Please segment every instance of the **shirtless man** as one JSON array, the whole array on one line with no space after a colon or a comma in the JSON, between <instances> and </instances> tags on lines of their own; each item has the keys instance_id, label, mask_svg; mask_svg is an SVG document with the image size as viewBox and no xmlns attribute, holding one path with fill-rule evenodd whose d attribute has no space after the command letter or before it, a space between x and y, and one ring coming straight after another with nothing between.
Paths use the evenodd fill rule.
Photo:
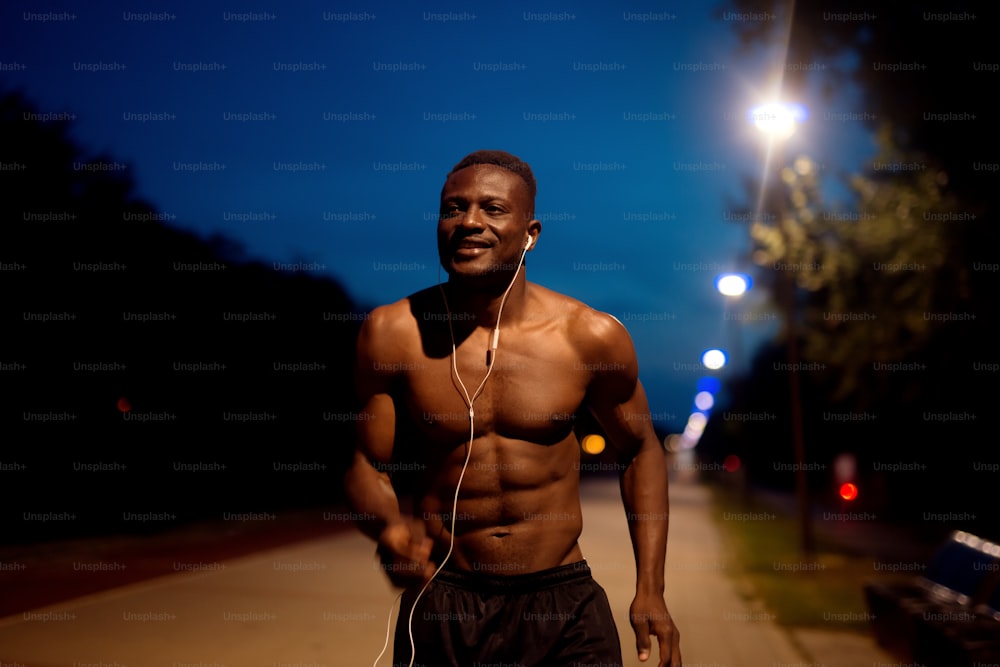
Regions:
<instances>
[{"instance_id":1,"label":"shirtless man","mask_svg":"<svg viewBox=\"0 0 1000 667\"><path fill-rule=\"evenodd\" d=\"M583 527L579 494L580 448L572 417L585 406L604 430L621 466L621 489L637 570L636 594L629 611L640 661L650 659L652 634L659 640L659 667L680 667L679 635L663 599L668 506L666 456L653 430L631 338L617 319L525 279L524 255L537 244L542 225L534 216L535 182L529 166L502 151L479 151L466 157L449 173L441 194L437 238L440 261L449 281L372 311L358 339L357 386L362 413L355 456L344 482L353 511L371 519L358 524L376 542L386 574L395 585L405 588L396 629L394 665L458 666L500 664L532 666L621 665L621 648L605 592L592 579L577 541ZM400 503L402 478L394 471L418 468L407 483L413 504L408 513Z\"/></svg>"}]
</instances>

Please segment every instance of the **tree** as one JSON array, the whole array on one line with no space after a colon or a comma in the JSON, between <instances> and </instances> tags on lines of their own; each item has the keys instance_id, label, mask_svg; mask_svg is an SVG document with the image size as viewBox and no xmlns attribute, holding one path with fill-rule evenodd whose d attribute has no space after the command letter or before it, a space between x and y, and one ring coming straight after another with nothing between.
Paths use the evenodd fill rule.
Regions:
<instances>
[{"instance_id":1,"label":"tree","mask_svg":"<svg viewBox=\"0 0 1000 667\"><path fill-rule=\"evenodd\" d=\"M957 204L954 196L947 192L944 173L929 167L888 176L874 170L852 177L850 183L855 199L848 210L830 210L822 200L817 164L804 156L780 170L780 185L766 189L765 209L774 213L757 219L750 227L755 263L778 271L764 273L764 284L776 285L775 276L783 272L792 273L794 285L807 292L794 309L802 332L802 360L829 365L836 378L830 398L840 404L850 397L853 409L864 410L891 396L899 399L898 388L890 386L890 374L871 372L877 364L921 363L937 329L927 314L961 311L963 298L969 293L970 268L964 265L955 222L945 221ZM883 132L879 138L880 154L873 163L877 165L923 165L919 156L909 155L891 143L891 132Z\"/></svg>"},{"instance_id":2,"label":"tree","mask_svg":"<svg viewBox=\"0 0 1000 667\"><path fill-rule=\"evenodd\" d=\"M996 164L990 77L997 72L991 35L993 8L902 6L889 2L792 3L769 0L731 0L724 7L748 19L733 22L744 50L772 48L774 73L779 73L785 98L802 100L811 89L823 92L811 118L814 132L835 131L838 122L819 110L836 100L854 105L847 111L877 138L878 153L847 180L854 198L842 209L822 201L820 174L809 165L837 163L835 155L812 155L813 161L787 164L765 184L764 213L750 229L760 271L757 284L777 290L785 276L793 278L793 326L786 328L779 345L800 350L803 359L824 367L802 376L809 459L828 462L839 451L857 454L861 471L885 489L881 515L911 520L926 530L921 512L955 511L956 524L996 533L988 480L974 465L997 460L989 443L996 426L990 400L979 387L992 380L998 333L993 304L998 287L998 231L994 224ZM770 346L760 352L752 377L731 386L735 411L761 403L761 389L779 387L764 360L785 357ZM775 424L746 424L747 449L774 438ZM908 460L921 468L919 472L881 473L880 465ZM716 448L721 444L710 428L702 442ZM867 419L856 424L836 420L858 416Z\"/></svg>"}]
</instances>

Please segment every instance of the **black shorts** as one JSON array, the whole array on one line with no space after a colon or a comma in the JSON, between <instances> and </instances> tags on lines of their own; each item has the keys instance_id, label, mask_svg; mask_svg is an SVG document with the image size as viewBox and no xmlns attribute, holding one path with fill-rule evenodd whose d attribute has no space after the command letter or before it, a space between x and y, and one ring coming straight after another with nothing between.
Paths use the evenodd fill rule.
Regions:
<instances>
[{"instance_id":1,"label":"black shorts","mask_svg":"<svg viewBox=\"0 0 1000 667\"><path fill-rule=\"evenodd\" d=\"M618 633L605 592L593 579L585 560L580 562L528 574L507 576L445 569L440 572L417 602L412 621L415 655L414 667L622 667L622 655ZM395 631L393 667L408 667L411 657L409 622L413 602L419 592L419 587L404 592Z\"/></svg>"}]
</instances>

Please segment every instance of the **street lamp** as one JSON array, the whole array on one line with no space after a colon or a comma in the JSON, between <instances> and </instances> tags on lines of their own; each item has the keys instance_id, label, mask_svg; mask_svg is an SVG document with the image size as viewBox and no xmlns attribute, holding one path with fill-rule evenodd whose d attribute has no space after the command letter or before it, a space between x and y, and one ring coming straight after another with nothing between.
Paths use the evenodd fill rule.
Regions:
<instances>
[{"instance_id":1,"label":"street lamp","mask_svg":"<svg viewBox=\"0 0 1000 667\"><path fill-rule=\"evenodd\" d=\"M778 298L785 312L786 351L789 369L789 382L791 421L795 467L795 483L800 529L800 549L805 554L812 554L815 550L815 542L811 516L805 460L805 446L801 394L800 371L795 310L795 286L792 274L786 270L778 274ZM774 143L787 138L794 133L798 124L806 119L807 113L803 106L795 104L772 103L755 107L750 113L750 118L756 128L768 137L768 152L765 168L766 172ZM792 236L788 227L791 222L783 210L777 228L783 238L785 248L789 247ZM763 192L767 174L763 175L761 188Z\"/></svg>"},{"instance_id":2,"label":"street lamp","mask_svg":"<svg viewBox=\"0 0 1000 667\"><path fill-rule=\"evenodd\" d=\"M794 134L798 125L806 119L808 114L804 106L797 104L793 104L778 102L772 102L756 106L750 110L749 115L750 120L756 128L770 137L777 140L786 139Z\"/></svg>"},{"instance_id":3,"label":"street lamp","mask_svg":"<svg viewBox=\"0 0 1000 667\"><path fill-rule=\"evenodd\" d=\"M714 348L705 351L701 356L702 363L708 370L717 370L725 366L728 360L728 355L721 349Z\"/></svg>"},{"instance_id":4,"label":"street lamp","mask_svg":"<svg viewBox=\"0 0 1000 667\"><path fill-rule=\"evenodd\" d=\"M730 297L739 297L749 290L752 284L752 280L749 275L740 273L725 273L716 277L715 282L716 289L725 296Z\"/></svg>"}]
</instances>

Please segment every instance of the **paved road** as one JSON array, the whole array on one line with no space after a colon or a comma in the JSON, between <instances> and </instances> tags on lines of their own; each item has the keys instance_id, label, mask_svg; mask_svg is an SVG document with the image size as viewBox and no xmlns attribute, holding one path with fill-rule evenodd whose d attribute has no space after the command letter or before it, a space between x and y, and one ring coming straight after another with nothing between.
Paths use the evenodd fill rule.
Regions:
<instances>
[{"instance_id":1,"label":"paved road","mask_svg":"<svg viewBox=\"0 0 1000 667\"><path fill-rule=\"evenodd\" d=\"M319 667L372 666L385 640L394 593L374 564L372 543L354 531L301 542L225 561L187 561L178 572L0 619L0 667ZM867 637L827 632L789 633L774 624L768 613L743 597L725 569L717 523L710 518L707 489L680 479L671 486L671 527L667 574L667 601L682 633L685 667L870 667L893 662ZM616 616L628 667L640 666L633 649L634 639L626 617L634 586L634 569L625 521L615 480L587 480L583 493L585 525L581 545L597 580L607 589ZM387 655L377 665L391 664Z\"/></svg>"}]
</instances>

